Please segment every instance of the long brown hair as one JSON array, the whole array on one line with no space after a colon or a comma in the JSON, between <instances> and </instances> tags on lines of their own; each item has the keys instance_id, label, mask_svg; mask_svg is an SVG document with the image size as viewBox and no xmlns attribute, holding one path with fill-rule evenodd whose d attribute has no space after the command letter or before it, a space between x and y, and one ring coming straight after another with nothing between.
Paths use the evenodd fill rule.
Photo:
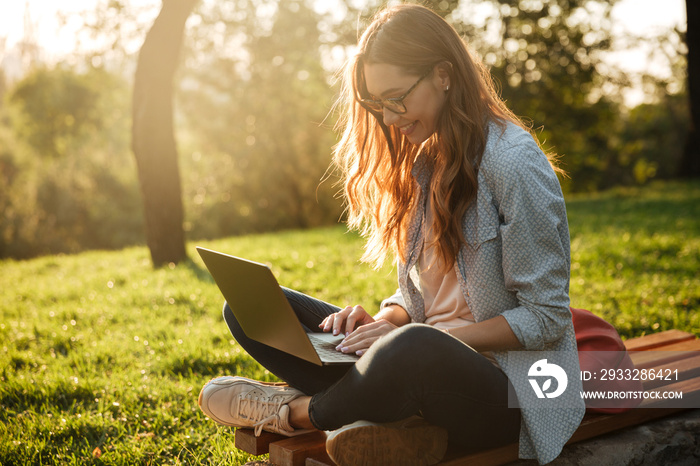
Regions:
<instances>
[{"instance_id":1,"label":"long brown hair","mask_svg":"<svg viewBox=\"0 0 700 466\"><path fill-rule=\"evenodd\" d=\"M495 90L490 74L481 62L473 57L466 44L452 27L433 11L418 5L404 4L380 10L363 34L358 44L358 53L347 62L340 97L336 105L344 109L338 123L342 136L334 151L334 162L342 171L350 227L360 230L367 239L363 260L381 265L389 252L407 261L408 228L418 197L418 187L411 173L416 157L423 151L433 170L430 188L430 199L433 217L431 226L437 255L446 267L452 267L464 238L461 225L463 216L471 202L476 198L478 170L486 142L487 125L492 121L504 127L508 120L522 126L519 120L505 105ZM436 132L421 146L412 145L395 127L386 127L381 112L373 113L360 104L360 99L369 97L364 80L364 64L387 64L396 66L406 73L418 76L437 66L445 66L450 76L450 87L438 121Z\"/></svg>"}]
</instances>

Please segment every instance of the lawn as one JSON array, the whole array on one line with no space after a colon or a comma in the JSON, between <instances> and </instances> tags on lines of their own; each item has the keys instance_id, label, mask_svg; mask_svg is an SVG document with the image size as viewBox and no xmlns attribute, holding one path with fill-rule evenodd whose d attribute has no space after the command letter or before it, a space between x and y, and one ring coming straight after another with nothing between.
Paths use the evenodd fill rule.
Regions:
<instances>
[{"instance_id":1,"label":"lawn","mask_svg":"<svg viewBox=\"0 0 700 466\"><path fill-rule=\"evenodd\" d=\"M195 404L199 389L210 377L226 374L238 374L269 380L274 378L243 352L229 334L221 318L222 297L190 244L191 261L175 266L152 270L147 248L46 257L22 262L0 261L0 369L0 465L27 464L241 464L253 458L233 448L233 430L218 426L204 417ZM663 183L567 199L572 241L571 305L587 308L611 321L626 338L676 327L700 335L700 183ZM361 239L339 227L259 235L196 243L270 264L282 284L341 305L360 303L373 310L395 287L395 271L389 266L377 272L357 261L362 249Z\"/></svg>"}]
</instances>

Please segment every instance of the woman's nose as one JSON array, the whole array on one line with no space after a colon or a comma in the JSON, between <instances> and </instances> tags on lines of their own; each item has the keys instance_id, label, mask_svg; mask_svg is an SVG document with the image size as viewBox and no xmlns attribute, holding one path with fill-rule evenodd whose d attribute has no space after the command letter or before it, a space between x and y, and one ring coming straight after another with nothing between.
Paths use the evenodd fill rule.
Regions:
<instances>
[{"instance_id":1,"label":"woman's nose","mask_svg":"<svg viewBox=\"0 0 700 466\"><path fill-rule=\"evenodd\" d=\"M394 124L395 122L399 120L400 116L385 107L383 109L383 121L386 126L390 126Z\"/></svg>"}]
</instances>

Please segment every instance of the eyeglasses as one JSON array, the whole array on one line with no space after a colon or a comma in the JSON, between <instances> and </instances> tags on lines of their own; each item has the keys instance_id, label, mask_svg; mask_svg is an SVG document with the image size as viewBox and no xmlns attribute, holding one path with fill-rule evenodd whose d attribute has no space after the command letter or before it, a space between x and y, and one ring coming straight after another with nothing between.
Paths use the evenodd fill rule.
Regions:
<instances>
[{"instance_id":1,"label":"eyeglasses","mask_svg":"<svg viewBox=\"0 0 700 466\"><path fill-rule=\"evenodd\" d=\"M408 89L406 93L399 97L376 100L366 99L361 99L360 102L369 109L376 112L382 112L384 108L385 108L396 114L403 114L407 112L405 105L403 101L418 85L425 78L432 73L433 68L431 68L417 80L415 84Z\"/></svg>"}]
</instances>

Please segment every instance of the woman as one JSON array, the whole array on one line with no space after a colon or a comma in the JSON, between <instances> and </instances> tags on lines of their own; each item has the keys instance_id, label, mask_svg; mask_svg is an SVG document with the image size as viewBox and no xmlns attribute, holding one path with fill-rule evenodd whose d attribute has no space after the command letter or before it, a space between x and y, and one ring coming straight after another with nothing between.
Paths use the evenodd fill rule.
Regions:
<instances>
[{"instance_id":1,"label":"woman","mask_svg":"<svg viewBox=\"0 0 700 466\"><path fill-rule=\"evenodd\" d=\"M200 394L200 405L206 414L222 424L252 427L293 435L313 429L328 430L327 451L338 464L429 464L439 461L448 442L466 452L519 442L520 456L546 462L555 458L583 417L583 401L565 409L508 408L509 389L523 397L530 386L522 377L522 368L541 361L540 351L575 352L576 346L569 307L569 237L563 196L552 165L529 133L500 100L484 67L471 54L454 29L432 11L418 5L399 5L381 11L361 37L357 54L347 65L341 104L345 110L340 122L344 135L335 150L335 162L343 171L350 226L361 230L368 237L364 259L380 265L388 254L397 257L399 288L373 317L360 306L338 308L289 290L284 291L305 327L346 335L338 350L363 355L352 368L318 367L246 338L228 307L223 314L235 338L256 360L291 386L285 389L237 377L223 377L209 381ZM578 374L578 360L573 356L560 363L568 373Z\"/></svg>"}]
</instances>

